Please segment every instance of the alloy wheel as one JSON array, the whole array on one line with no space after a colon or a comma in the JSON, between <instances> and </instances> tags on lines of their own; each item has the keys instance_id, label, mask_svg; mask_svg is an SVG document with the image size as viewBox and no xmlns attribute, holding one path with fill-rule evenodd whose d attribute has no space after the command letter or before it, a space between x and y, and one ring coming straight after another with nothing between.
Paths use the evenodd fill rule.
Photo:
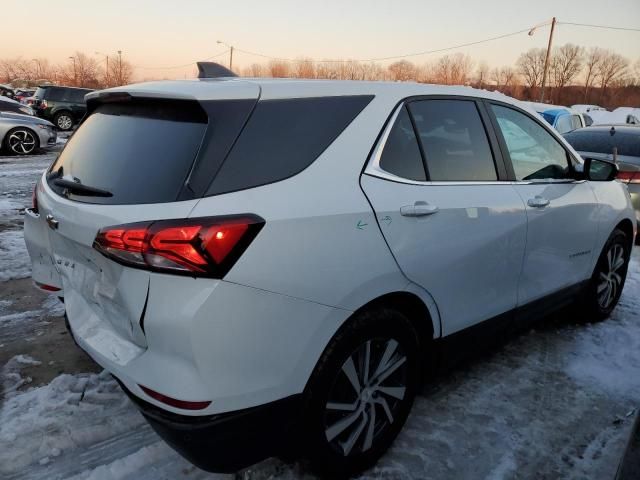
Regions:
<instances>
[{"instance_id":1,"label":"alloy wheel","mask_svg":"<svg viewBox=\"0 0 640 480\"><path fill-rule=\"evenodd\" d=\"M620 292L623 280L623 268L625 264L625 254L623 246L616 242L608 251L606 257L606 262L599 274L597 290L597 300L600 307L606 309L615 301Z\"/></svg>"},{"instance_id":2,"label":"alloy wheel","mask_svg":"<svg viewBox=\"0 0 640 480\"><path fill-rule=\"evenodd\" d=\"M361 345L345 360L330 391L325 409L325 436L332 448L345 457L351 455L368 451L374 443L375 439L391 426L401 405L407 394L407 357L396 339L371 339Z\"/></svg>"},{"instance_id":3,"label":"alloy wheel","mask_svg":"<svg viewBox=\"0 0 640 480\"><path fill-rule=\"evenodd\" d=\"M21 129L13 132L9 135L8 142L9 147L12 152L16 154L23 155L31 153L35 150L36 146L36 140L34 136L30 131Z\"/></svg>"},{"instance_id":4,"label":"alloy wheel","mask_svg":"<svg viewBox=\"0 0 640 480\"><path fill-rule=\"evenodd\" d=\"M57 120L57 125L60 129L65 130L69 130L72 126L72 118L67 115L60 115Z\"/></svg>"}]
</instances>

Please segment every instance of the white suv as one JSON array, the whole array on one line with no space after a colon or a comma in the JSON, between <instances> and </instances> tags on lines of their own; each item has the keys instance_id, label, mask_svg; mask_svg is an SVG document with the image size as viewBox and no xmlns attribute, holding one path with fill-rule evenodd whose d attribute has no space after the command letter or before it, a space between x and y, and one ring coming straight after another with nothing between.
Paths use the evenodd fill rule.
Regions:
<instances>
[{"instance_id":1,"label":"white suv","mask_svg":"<svg viewBox=\"0 0 640 480\"><path fill-rule=\"evenodd\" d=\"M506 96L468 88L399 83L243 79L143 83L89 94L87 117L35 189L34 206L26 211L25 232L36 284L63 297L70 329L78 345L115 376L161 437L195 464L211 471L232 471L269 456L303 453L323 472L345 475L367 468L389 447L407 419L423 371L439 365L444 353L460 354L458 339L480 343L481 327L511 327L580 298L583 318L604 319L615 306L623 289L636 221L626 186L615 180L615 164L582 158L539 117Z\"/></svg>"}]
</instances>

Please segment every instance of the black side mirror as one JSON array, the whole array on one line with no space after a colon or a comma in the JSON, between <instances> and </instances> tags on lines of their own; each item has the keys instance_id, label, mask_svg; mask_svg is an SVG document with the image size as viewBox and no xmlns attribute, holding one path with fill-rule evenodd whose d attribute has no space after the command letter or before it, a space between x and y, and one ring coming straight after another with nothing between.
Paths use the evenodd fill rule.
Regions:
<instances>
[{"instance_id":1,"label":"black side mirror","mask_svg":"<svg viewBox=\"0 0 640 480\"><path fill-rule=\"evenodd\" d=\"M596 181L610 181L615 179L618 173L618 166L616 163L605 160L592 158L584 158L584 176L587 180Z\"/></svg>"}]
</instances>

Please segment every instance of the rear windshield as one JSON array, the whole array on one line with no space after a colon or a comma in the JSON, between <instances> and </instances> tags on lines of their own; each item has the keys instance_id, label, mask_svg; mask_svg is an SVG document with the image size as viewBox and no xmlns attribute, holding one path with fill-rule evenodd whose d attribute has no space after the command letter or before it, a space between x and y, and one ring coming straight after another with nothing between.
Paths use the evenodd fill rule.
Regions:
<instances>
[{"instance_id":1,"label":"rear windshield","mask_svg":"<svg viewBox=\"0 0 640 480\"><path fill-rule=\"evenodd\" d=\"M640 127L636 133L629 132L617 131L612 135L610 130L604 130L594 131L587 129L572 132L565 135L565 139L570 143L575 150L582 152L589 152L607 154L612 154L613 147L617 147L617 151L618 155L631 156L640 157Z\"/></svg>"},{"instance_id":2,"label":"rear windshield","mask_svg":"<svg viewBox=\"0 0 640 480\"><path fill-rule=\"evenodd\" d=\"M82 202L108 204L130 204L159 203L175 201L187 177L198 151L207 126L207 116L196 102L182 101L163 102L156 100L152 103L138 102L102 105L92 112L68 142L61 154L51 167L48 184L59 194L67 193L68 198ZM67 192L55 185L55 179L60 177L111 192L111 197L86 196Z\"/></svg>"}]
</instances>

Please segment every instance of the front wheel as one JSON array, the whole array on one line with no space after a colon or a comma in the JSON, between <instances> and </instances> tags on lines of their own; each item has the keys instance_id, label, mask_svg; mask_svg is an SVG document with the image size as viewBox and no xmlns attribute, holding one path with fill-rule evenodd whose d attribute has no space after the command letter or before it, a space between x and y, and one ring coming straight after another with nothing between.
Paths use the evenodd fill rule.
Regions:
<instances>
[{"instance_id":1,"label":"front wheel","mask_svg":"<svg viewBox=\"0 0 640 480\"><path fill-rule=\"evenodd\" d=\"M623 231L616 229L610 236L602 251L589 284L584 304L585 314L585 319L591 321L598 321L607 318L615 308L620 298L625 283L630 256L630 248L631 242Z\"/></svg>"},{"instance_id":2,"label":"front wheel","mask_svg":"<svg viewBox=\"0 0 640 480\"><path fill-rule=\"evenodd\" d=\"M305 430L307 453L315 470L336 477L350 476L372 466L390 446L402 428L411 409L420 379L419 343L416 331L405 316L393 310L382 309L358 314L332 339L322 356L310 380L306 390Z\"/></svg>"}]
</instances>

